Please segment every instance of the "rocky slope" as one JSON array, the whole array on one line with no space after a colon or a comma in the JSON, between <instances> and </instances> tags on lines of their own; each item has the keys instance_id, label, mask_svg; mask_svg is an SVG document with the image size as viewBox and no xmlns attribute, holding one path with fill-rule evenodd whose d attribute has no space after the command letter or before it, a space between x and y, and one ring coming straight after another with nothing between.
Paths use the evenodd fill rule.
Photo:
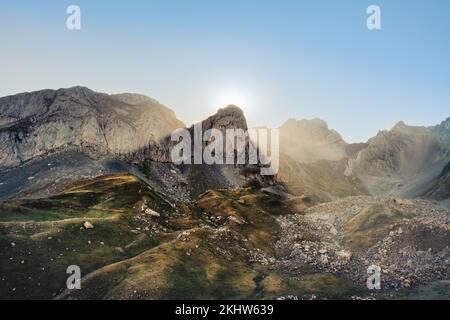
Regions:
<instances>
[{"instance_id":1,"label":"rocky slope","mask_svg":"<svg viewBox=\"0 0 450 320\"><path fill-rule=\"evenodd\" d=\"M307 120L300 120L290 119L280 127L280 168L278 176L278 181L284 184L288 191L309 201L309 205L330 201L348 196L368 194L368 190L356 175L345 175L348 159L356 156L368 144L347 144L335 130L329 129L325 121L319 119Z\"/></svg>"},{"instance_id":2,"label":"rocky slope","mask_svg":"<svg viewBox=\"0 0 450 320\"><path fill-rule=\"evenodd\" d=\"M89 179L108 174L129 171L129 166L122 161L110 158L93 159L85 154L80 152L72 151L62 151L40 159L38 159L9 170L0 174L0 201L9 198L39 198L56 194L63 191L67 185L80 180Z\"/></svg>"},{"instance_id":3,"label":"rocky slope","mask_svg":"<svg viewBox=\"0 0 450 320\"><path fill-rule=\"evenodd\" d=\"M369 192L361 180L356 175L349 176L345 175L347 160L333 161L322 160L311 163L300 163L282 152L280 155L280 169L277 180L284 185L287 191L304 199L306 204L311 205L336 200L344 197L360 195L368 195Z\"/></svg>"},{"instance_id":4,"label":"rocky slope","mask_svg":"<svg viewBox=\"0 0 450 320\"><path fill-rule=\"evenodd\" d=\"M109 95L98 93L83 87L76 87L68 89L46 90L0 98L0 171L17 166L34 159L45 157L52 153L70 149L80 151L93 157L97 157L110 154L116 155L125 154L151 144L156 144L174 130L184 126L182 122L177 119L172 111L152 99L141 95L129 94Z\"/></svg>"},{"instance_id":5,"label":"rocky slope","mask_svg":"<svg viewBox=\"0 0 450 320\"><path fill-rule=\"evenodd\" d=\"M435 179L433 181L427 189L423 192L422 196L433 199L442 201L450 199L450 161L444 168L439 176Z\"/></svg>"},{"instance_id":6,"label":"rocky slope","mask_svg":"<svg viewBox=\"0 0 450 320\"><path fill-rule=\"evenodd\" d=\"M285 216L278 219L282 228L280 240L277 245L282 268L296 269L299 273L311 270L342 275L363 286L367 278L367 268L372 265L380 266L382 273L382 288L387 289L407 288L442 280L448 280L450 265L450 211L439 207L434 203L422 200L406 200L384 197L370 197L352 197L316 206L306 210L305 215Z\"/></svg>"}]
</instances>

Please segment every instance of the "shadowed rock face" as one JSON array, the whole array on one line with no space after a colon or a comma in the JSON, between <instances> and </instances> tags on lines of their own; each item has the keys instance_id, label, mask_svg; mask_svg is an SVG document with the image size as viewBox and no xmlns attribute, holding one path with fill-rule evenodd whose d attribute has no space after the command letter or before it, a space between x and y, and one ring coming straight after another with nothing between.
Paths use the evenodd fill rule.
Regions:
<instances>
[{"instance_id":1,"label":"shadowed rock face","mask_svg":"<svg viewBox=\"0 0 450 320\"><path fill-rule=\"evenodd\" d=\"M449 206L450 192L450 163L449 161L442 171L439 177L432 182L429 187L421 196L433 199L440 200L447 200L447 206Z\"/></svg>"},{"instance_id":2,"label":"shadowed rock face","mask_svg":"<svg viewBox=\"0 0 450 320\"><path fill-rule=\"evenodd\" d=\"M225 138L226 129L240 129L247 130L247 124L246 119L242 111L238 106L231 105L218 110L217 113L202 121L202 135L209 129L216 129L221 130ZM162 162L171 162L171 156L170 154L171 150L179 141L171 141L171 135L174 130L172 130L163 137L154 143L150 143L130 154L127 158L130 162L138 163L147 160ZM192 127L186 128L190 133L192 147L194 144L194 125L190 126ZM203 146L205 146L206 142L203 142Z\"/></svg>"},{"instance_id":3,"label":"shadowed rock face","mask_svg":"<svg viewBox=\"0 0 450 320\"><path fill-rule=\"evenodd\" d=\"M70 89L46 90L5 97L0 99L0 169L11 168L38 157L44 157L49 154L61 150L73 149L84 152L94 157L107 154L119 155L131 152L152 143L157 142L177 128L184 127L183 123L177 119L172 111L152 99L141 95L129 94L109 95L95 92L83 87L75 87Z\"/></svg>"},{"instance_id":4,"label":"shadowed rock face","mask_svg":"<svg viewBox=\"0 0 450 320\"><path fill-rule=\"evenodd\" d=\"M233 129L241 129L245 132L247 128L247 123L243 111L237 106L229 105L201 122L202 139L194 135L194 124L187 129L191 138L191 164L172 165L171 150L180 141L172 141L170 135L166 136L159 144L150 145L133 153L127 158L128 162L138 165L141 170L149 180L159 180L166 192L178 199L176 200L194 198L210 189L235 188L252 185L261 186L273 185L277 177L260 175L261 164L248 164L248 158L249 140L246 136L245 144L246 164L221 164L209 165L205 163L194 165L194 145L196 139L201 139L202 148L206 147L209 143L206 133L208 129L217 129L223 133L223 152L226 157L226 130ZM165 170L170 166L172 170ZM232 150L236 152L237 146ZM174 170L177 174L171 174Z\"/></svg>"},{"instance_id":5,"label":"shadowed rock face","mask_svg":"<svg viewBox=\"0 0 450 320\"><path fill-rule=\"evenodd\" d=\"M213 128L220 130L231 129L240 129L247 130L247 124L246 119L242 110L238 107L234 105L230 105L224 108L219 109L217 113L203 121L203 130L207 130Z\"/></svg>"}]
</instances>

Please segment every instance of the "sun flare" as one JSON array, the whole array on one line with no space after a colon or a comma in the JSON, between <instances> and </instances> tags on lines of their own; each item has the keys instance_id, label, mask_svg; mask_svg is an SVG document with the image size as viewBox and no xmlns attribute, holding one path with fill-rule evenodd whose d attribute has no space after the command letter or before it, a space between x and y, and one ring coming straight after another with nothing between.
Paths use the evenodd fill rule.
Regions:
<instances>
[{"instance_id":1,"label":"sun flare","mask_svg":"<svg viewBox=\"0 0 450 320\"><path fill-rule=\"evenodd\" d=\"M247 95L242 92L238 90L226 90L219 92L216 97L215 102L216 107L224 107L230 105L235 105L239 107L243 110L246 111L249 107L249 100Z\"/></svg>"}]
</instances>

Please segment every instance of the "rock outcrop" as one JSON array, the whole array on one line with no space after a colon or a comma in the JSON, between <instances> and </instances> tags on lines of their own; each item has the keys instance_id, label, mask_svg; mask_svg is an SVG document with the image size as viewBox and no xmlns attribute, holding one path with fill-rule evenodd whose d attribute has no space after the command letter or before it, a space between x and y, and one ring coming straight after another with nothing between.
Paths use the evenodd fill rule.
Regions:
<instances>
[{"instance_id":1,"label":"rock outcrop","mask_svg":"<svg viewBox=\"0 0 450 320\"><path fill-rule=\"evenodd\" d=\"M202 122L204 132L205 131L214 128L219 130L232 129L240 129L247 130L247 124L246 119L242 110L238 106L230 105L226 107L218 110L216 114L212 115Z\"/></svg>"},{"instance_id":2,"label":"rock outcrop","mask_svg":"<svg viewBox=\"0 0 450 320\"><path fill-rule=\"evenodd\" d=\"M157 180L162 187L161 191L178 201L192 199L210 189L218 189L237 188L245 186L255 186L260 187L269 186L275 183L277 177L271 176L264 176L260 175L261 164L249 164L247 156L243 164L237 164L236 160L233 164L225 164L194 164L194 145L196 139L201 139L202 152L210 142L204 136L208 129L216 129L222 132L224 145L223 156L226 157L226 129L238 129L247 130L247 123L243 111L237 106L229 105L201 122L201 129L202 137L195 137L193 125L187 129L190 134L192 151L190 164L174 165L171 158L171 150L179 141L172 141L170 134L157 145L151 145L135 152L127 160L139 166L149 180ZM250 139L246 137L244 142L245 154L248 155ZM236 157L237 144L233 150Z\"/></svg>"},{"instance_id":3,"label":"rock outcrop","mask_svg":"<svg viewBox=\"0 0 450 320\"><path fill-rule=\"evenodd\" d=\"M247 123L244 115L242 111L238 106L230 105L218 110L217 113L209 117L201 122L202 128L202 134L209 129L217 129L223 132L225 138L225 129L240 129L247 130ZM179 142L177 141L171 141L171 133L175 130L173 130L164 137L157 142L159 143L150 143L132 153L128 158L128 160L135 163L139 163L145 160L149 160L161 162L171 162L171 157L170 153L172 148ZM190 132L192 148L194 145L194 125L190 127L186 129ZM207 145L203 142L203 146Z\"/></svg>"},{"instance_id":4,"label":"rock outcrop","mask_svg":"<svg viewBox=\"0 0 450 320\"><path fill-rule=\"evenodd\" d=\"M57 151L72 149L86 153L93 157L108 154L119 155L126 154L148 145L157 143L177 128L184 127L183 123L177 119L172 111L151 98L134 94L127 94L109 95L95 92L83 87L75 87L70 89L45 90L0 98L0 170L15 167L33 159L46 156Z\"/></svg>"}]
</instances>

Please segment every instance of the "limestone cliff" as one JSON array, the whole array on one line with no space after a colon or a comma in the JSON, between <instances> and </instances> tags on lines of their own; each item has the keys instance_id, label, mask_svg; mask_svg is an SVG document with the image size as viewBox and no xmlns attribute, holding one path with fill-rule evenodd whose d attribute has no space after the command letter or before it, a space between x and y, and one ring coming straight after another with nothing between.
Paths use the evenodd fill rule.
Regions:
<instances>
[{"instance_id":1,"label":"limestone cliff","mask_svg":"<svg viewBox=\"0 0 450 320\"><path fill-rule=\"evenodd\" d=\"M93 157L109 154L118 155L128 153L152 144L156 143L177 128L184 127L183 123L177 119L174 112L152 99L141 95L129 94L109 95L95 92L83 87L75 87L70 89L45 90L0 98L0 169L15 167L33 159L46 156L57 151L72 149L83 152Z\"/></svg>"}]
</instances>

